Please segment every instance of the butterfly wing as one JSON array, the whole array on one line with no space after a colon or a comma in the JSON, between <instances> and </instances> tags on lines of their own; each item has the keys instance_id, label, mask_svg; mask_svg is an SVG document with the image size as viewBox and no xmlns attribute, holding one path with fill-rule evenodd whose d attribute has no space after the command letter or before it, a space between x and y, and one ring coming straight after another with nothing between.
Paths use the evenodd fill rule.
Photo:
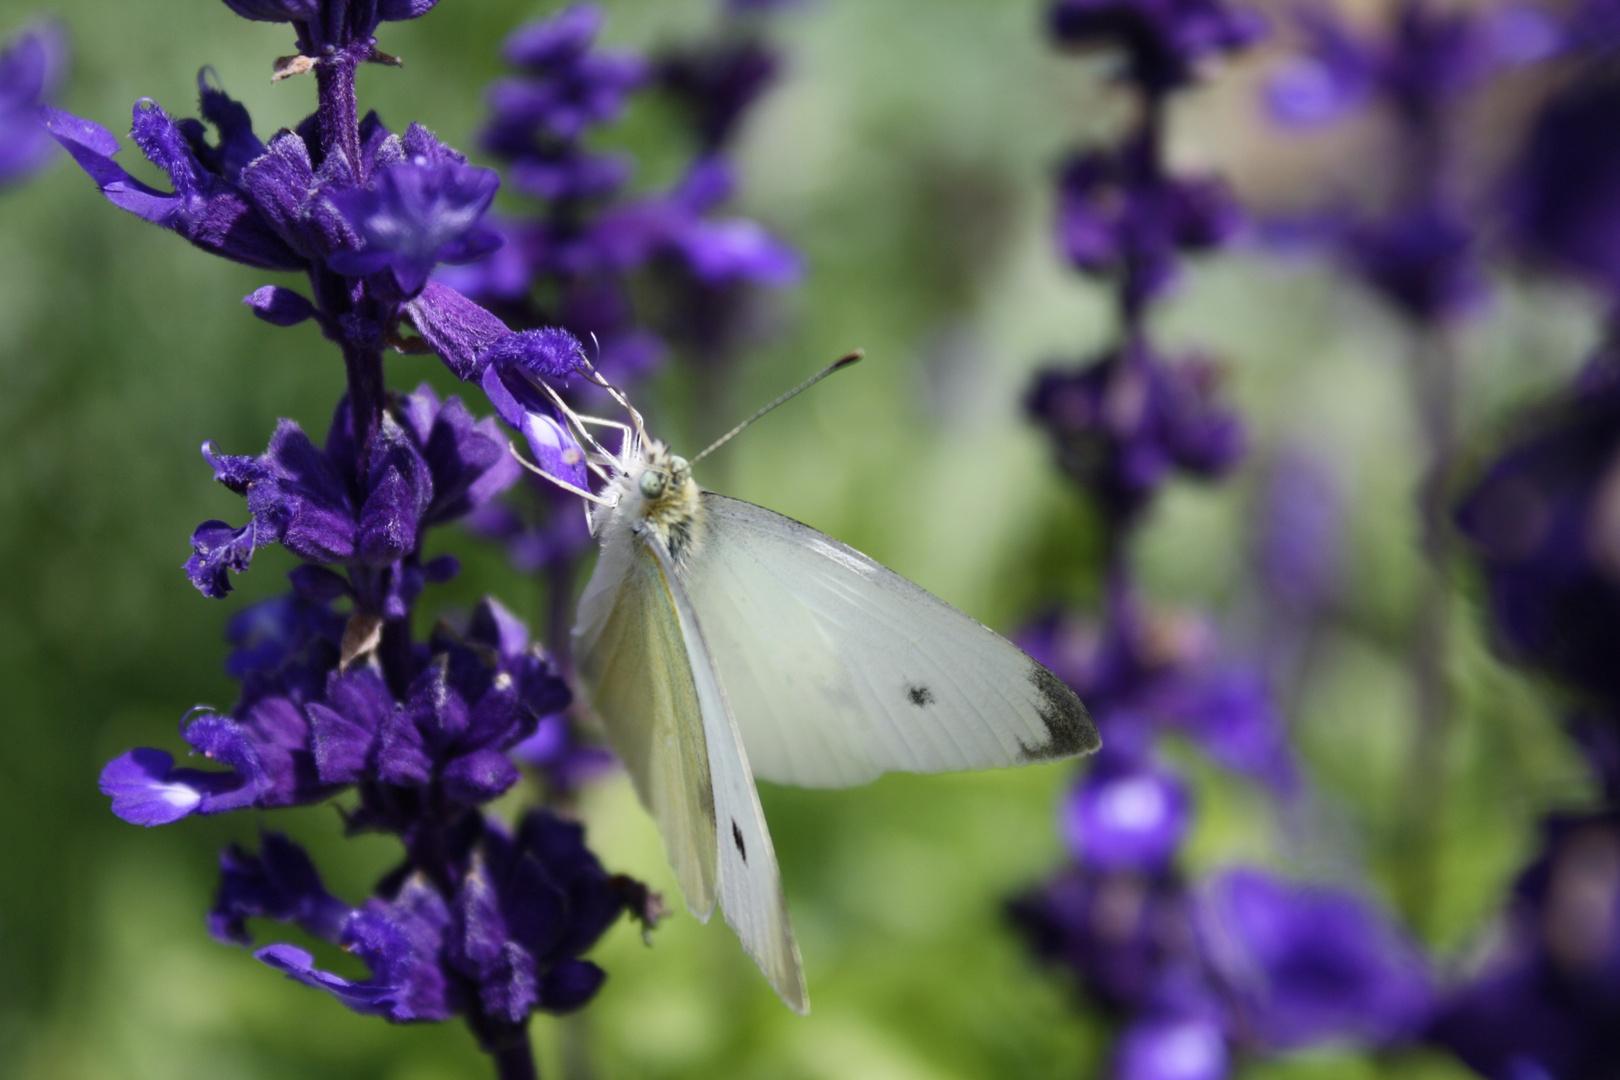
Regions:
<instances>
[{"instance_id":1,"label":"butterfly wing","mask_svg":"<svg viewBox=\"0 0 1620 1080\"><path fill-rule=\"evenodd\" d=\"M613 747L623 761L641 801L658 824L670 863L691 911L706 922L715 905L717 876L715 808L701 704L665 573L654 556L625 528L606 534L597 566L579 605L573 645L582 692L606 728Z\"/></svg>"},{"instance_id":2,"label":"butterfly wing","mask_svg":"<svg viewBox=\"0 0 1620 1080\"><path fill-rule=\"evenodd\" d=\"M885 771L931 772L1009 766L1091 752L1101 744L1086 708L1063 682L1011 643L937 597L845 544L783 515L740 501L704 491L704 541L681 568L683 582L700 617L753 767L764 779L807 787L845 787L870 781Z\"/></svg>"},{"instance_id":3,"label":"butterfly wing","mask_svg":"<svg viewBox=\"0 0 1620 1080\"><path fill-rule=\"evenodd\" d=\"M783 1000L798 1013L809 1011L799 954L791 931L778 866L744 748L700 625L664 543L652 528L638 523L621 553L606 544L596 575L617 553L625 555L631 568L625 573L609 563L608 574L618 577L620 594L632 589L638 594L632 602L605 604L587 588L576 638L583 684L662 832L678 877L682 877L682 860L706 853L711 891L714 862L718 859L720 903L727 921ZM700 819L670 785L684 783L707 800ZM673 691L637 689L636 682ZM703 747L704 760L695 757L694 747ZM655 643L639 648L639 637ZM699 907L688 889L689 904Z\"/></svg>"}]
</instances>

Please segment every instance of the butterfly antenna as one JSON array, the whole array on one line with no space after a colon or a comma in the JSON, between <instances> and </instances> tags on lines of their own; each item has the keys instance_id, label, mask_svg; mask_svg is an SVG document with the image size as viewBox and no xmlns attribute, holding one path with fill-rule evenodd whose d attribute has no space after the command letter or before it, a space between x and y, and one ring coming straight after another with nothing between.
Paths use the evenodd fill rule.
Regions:
<instances>
[{"instance_id":1,"label":"butterfly antenna","mask_svg":"<svg viewBox=\"0 0 1620 1080\"><path fill-rule=\"evenodd\" d=\"M729 441L751 425L775 409L829 376L854 364L863 358L864 350L856 349L841 358L828 367L754 412L691 459L690 464L694 465Z\"/></svg>"}]
</instances>

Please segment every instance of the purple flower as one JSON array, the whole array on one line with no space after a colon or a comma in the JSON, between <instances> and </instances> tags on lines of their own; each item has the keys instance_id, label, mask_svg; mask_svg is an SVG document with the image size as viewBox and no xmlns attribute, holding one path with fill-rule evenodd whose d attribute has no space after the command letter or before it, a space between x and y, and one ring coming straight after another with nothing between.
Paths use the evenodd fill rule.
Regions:
<instances>
[{"instance_id":1,"label":"purple flower","mask_svg":"<svg viewBox=\"0 0 1620 1080\"><path fill-rule=\"evenodd\" d=\"M583 351L578 341L564 329L550 327L540 330L524 331L502 340L489 351L481 385L500 418L524 436L536 465L546 474L579 488L584 488L588 479L584 452L539 384L547 380L563 381L574 370Z\"/></svg>"},{"instance_id":2,"label":"purple flower","mask_svg":"<svg viewBox=\"0 0 1620 1080\"><path fill-rule=\"evenodd\" d=\"M1192 738L1214 760L1232 770L1265 781L1277 793L1287 795L1299 790L1299 776L1285 723L1278 711L1264 674L1249 665L1227 662L1215 662L1182 671L1155 684L1146 694L1145 704L1163 724Z\"/></svg>"},{"instance_id":3,"label":"purple flower","mask_svg":"<svg viewBox=\"0 0 1620 1080\"><path fill-rule=\"evenodd\" d=\"M1620 157L1620 140L1611 121L1620 105L1620 81L1608 78L1584 81L1553 97L1541 110L1527 138L1509 188L1509 208L1514 240L1527 256L1584 276L1613 295L1620 295Z\"/></svg>"},{"instance_id":4,"label":"purple flower","mask_svg":"<svg viewBox=\"0 0 1620 1080\"><path fill-rule=\"evenodd\" d=\"M311 58L327 55L332 51L358 45L369 50L380 22L412 19L428 13L439 0L224 0L227 7L240 16L255 21L291 23L297 32L300 52Z\"/></svg>"},{"instance_id":5,"label":"purple flower","mask_svg":"<svg viewBox=\"0 0 1620 1080\"><path fill-rule=\"evenodd\" d=\"M1351 227L1343 236L1343 255L1352 269L1385 298L1415 320L1441 321L1478 311L1486 297L1487 287L1472 228L1445 208L1425 204L1382 220L1369 220Z\"/></svg>"},{"instance_id":6,"label":"purple flower","mask_svg":"<svg viewBox=\"0 0 1620 1080\"><path fill-rule=\"evenodd\" d=\"M273 944L255 955L303 984L331 993L350 1008L400 1021L433 1020L471 1011L520 1025L534 1009L557 1013L572 1012L587 1003L606 978L600 968L580 958L626 909L634 889L608 876L584 843L582 827L537 810L525 815L515 836L488 822L473 844L469 869L447 899L418 873L405 877L394 893L384 892L353 911L328 896L303 851L281 838L269 836L262 860L235 851L216 917L225 930L235 930L244 915L259 915L299 924L311 933L358 955L373 972L369 980L354 982L317 969L307 951Z\"/></svg>"},{"instance_id":7,"label":"purple flower","mask_svg":"<svg viewBox=\"0 0 1620 1080\"><path fill-rule=\"evenodd\" d=\"M1268 83L1266 95L1272 116L1285 125L1308 126L1332 122L1379 98L1388 101L1407 124L1433 124L1440 112L1504 67L1543 59L1557 48L1557 32L1550 19L1521 4L1485 12L1446 10L1426 0L1404 0L1392 28L1386 35L1356 35L1331 6L1319 3L1299 8L1298 22L1305 39L1303 54L1287 62Z\"/></svg>"},{"instance_id":8,"label":"purple flower","mask_svg":"<svg viewBox=\"0 0 1620 1080\"><path fill-rule=\"evenodd\" d=\"M1060 173L1057 232L1060 249L1076 267L1091 274L1120 274L1129 304L1139 305L1161 294L1174 278L1179 252L1214 248L1229 238L1242 223L1241 211L1223 184L1215 178L1174 178L1163 175L1157 166L1150 135L1144 134L1114 150L1085 152L1072 157Z\"/></svg>"},{"instance_id":9,"label":"purple flower","mask_svg":"<svg viewBox=\"0 0 1620 1080\"><path fill-rule=\"evenodd\" d=\"M1116 1080L1221 1080L1228 1075L1229 1053L1224 1031L1217 1018L1190 1012L1152 1014L1131 1024L1122 1034L1116 1047L1112 1077Z\"/></svg>"},{"instance_id":10,"label":"purple flower","mask_svg":"<svg viewBox=\"0 0 1620 1080\"><path fill-rule=\"evenodd\" d=\"M1125 51L1130 79L1152 93L1161 93L1193 82L1199 63L1219 53L1241 49L1258 39L1264 32L1264 23L1256 13L1229 6L1221 0L1058 0L1049 8L1048 21L1051 34L1061 45L1088 48L1111 45Z\"/></svg>"},{"instance_id":11,"label":"purple flower","mask_svg":"<svg viewBox=\"0 0 1620 1080\"><path fill-rule=\"evenodd\" d=\"M346 400L338 406L324 451L317 448L294 422L282 421L265 454L255 457L219 455L209 443L203 449L220 483L246 496L251 520L239 530L217 521L202 524L193 535L194 553L184 569L203 594L220 598L230 590L228 573L245 571L256 548L277 542L310 563L385 570L416 550L422 530L455 519L494 496L517 478L502 438L491 420L475 422L457 398L441 403L427 387L397 400L395 410L387 413L363 470L355 459L351 411ZM375 611L391 611L410 584L396 573L386 597L370 589L362 599Z\"/></svg>"},{"instance_id":12,"label":"purple flower","mask_svg":"<svg viewBox=\"0 0 1620 1080\"><path fill-rule=\"evenodd\" d=\"M1116 743L1129 746L1129 740L1111 741L1069 796L1063 808L1064 833L1075 859L1083 865L1101 871L1136 870L1147 874L1167 870L1191 822L1191 800L1185 784L1141 751L1115 750Z\"/></svg>"},{"instance_id":13,"label":"purple flower","mask_svg":"<svg viewBox=\"0 0 1620 1080\"><path fill-rule=\"evenodd\" d=\"M1180 982L1199 967L1198 943L1191 919L1191 900L1174 878L1073 868L1065 871L1040 888L1011 902L1008 911L1013 923L1026 935L1036 956L1071 970L1087 992L1104 1008L1136 1011L1151 1009L1170 985Z\"/></svg>"},{"instance_id":14,"label":"purple flower","mask_svg":"<svg viewBox=\"0 0 1620 1080\"><path fill-rule=\"evenodd\" d=\"M131 136L149 160L168 174L175 190L168 194L136 180L111 159L119 149L118 141L101 126L49 107L42 110L49 133L61 143L113 204L178 234L205 251L266 270L297 270L306 267L305 259L278 231L274 221L261 211L241 174L231 178L204 165L186 131L150 100L144 100L135 107ZM203 83L204 95L216 93Z\"/></svg>"},{"instance_id":15,"label":"purple flower","mask_svg":"<svg viewBox=\"0 0 1620 1080\"><path fill-rule=\"evenodd\" d=\"M1620 439L1620 391L1606 387L1551 404L1489 469L1457 511L1458 526L1472 542L1484 570L1496 644L1514 661L1539 669L1607 701L1620 701L1620 672L1613 660L1613 644L1620 622L1620 538L1614 535L1612 507L1617 496L1613 460Z\"/></svg>"},{"instance_id":16,"label":"purple flower","mask_svg":"<svg viewBox=\"0 0 1620 1080\"><path fill-rule=\"evenodd\" d=\"M67 48L64 33L54 23L45 23L21 32L0 51L0 187L20 181L44 166L56 147L39 116L39 107L53 97L65 65Z\"/></svg>"},{"instance_id":17,"label":"purple flower","mask_svg":"<svg viewBox=\"0 0 1620 1080\"><path fill-rule=\"evenodd\" d=\"M1024 400L1027 411L1047 430L1056 444L1059 464L1119 521L1136 515L1174 468L1201 477L1218 477L1235 463L1243 451L1243 431L1237 419L1217 401L1218 367L1198 357L1171 364L1138 345L1124 347L1075 370L1050 369L1040 374Z\"/></svg>"},{"instance_id":18,"label":"purple flower","mask_svg":"<svg viewBox=\"0 0 1620 1080\"><path fill-rule=\"evenodd\" d=\"M1198 900L1198 927L1206 957L1233 998L1244 1032L1267 1049L1300 1048L1332 1039L1355 1038L1386 1045L1408 1039L1423 1031L1431 1010L1432 991L1425 960L1418 947L1361 897L1332 887L1288 884L1257 870L1229 870L1207 884Z\"/></svg>"},{"instance_id":19,"label":"purple flower","mask_svg":"<svg viewBox=\"0 0 1620 1080\"><path fill-rule=\"evenodd\" d=\"M660 85L688 108L704 154L715 153L732 139L740 120L779 74L780 57L758 40L744 39L673 51L663 57L656 68Z\"/></svg>"},{"instance_id":20,"label":"purple flower","mask_svg":"<svg viewBox=\"0 0 1620 1080\"><path fill-rule=\"evenodd\" d=\"M590 127L617 119L629 94L650 76L644 61L630 54L594 52L590 49L606 16L595 4L575 4L549 19L523 26L508 37L503 50L507 61L523 71L523 75L498 81L488 93L493 119L482 140L496 154L516 156L549 142L568 142L576 139Z\"/></svg>"},{"instance_id":21,"label":"purple flower","mask_svg":"<svg viewBox=\"0 0 1620 1080\"><path fill-rule=\"evenodd\" d=\"M210 933L220 941L247 946L253 942L245 926L248 918L266 918L297 925L316 938L336 942L352 909L325 891L316 868L305 851L282 834L267 831L261 835L261 853L256 857L233 843L220 858L221 881L208 921Z\"/></svg>"},{"instance_id":22,"label":"purple flower","mask_svg":"<svg viewBox=\"0 0 1620 1080\"><path fill-rule=\"evenodd\" d=\"M1515 1080L1531 1076L1602 1080L1620 1057L1620 877L1620 821L1612 811L1593 815L1553 816L1544 825L1544 854L1521 875L1494 945L1478 969L1446 995L1433 1025L1432 1037L1458 1054L1468 1066L1492 1080Z\"/></svg>"},{"instance_id":23,"label":"purple flower","mask_svg":"<svg viewBox=\"0 0 1620 1080\"><path fill-rule=\"evenodd\" d=\"M403 294L413 296L420 292L437 264L471 262L491 252L502 243L498 233L479 227L479 220L492 201L500 180L493 172L452 162L434 164L412 161L381 170L369 188L336 192L329 199L363 241L360 249L335 252L326 261L337 272L358 277L390 268Z\"/></svg>"}]
</instances>

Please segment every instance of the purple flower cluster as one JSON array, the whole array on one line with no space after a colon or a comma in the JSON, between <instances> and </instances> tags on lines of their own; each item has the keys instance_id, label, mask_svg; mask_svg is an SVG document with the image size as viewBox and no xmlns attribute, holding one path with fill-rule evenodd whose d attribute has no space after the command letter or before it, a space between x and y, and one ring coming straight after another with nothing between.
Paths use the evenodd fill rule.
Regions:
<instances>
[{"instance_id":1,"label":"purple flower cluster","mask_svg":"<svg viewBox=\"0 0 1620 1080\"><path fill-rule=\"evenodd\" d=\"M185 572L204 595L223 598L260 548L277 543L300 559L290 594L250 607L231 620L229 671L242 688L232 709L196 708L181 721L181 740L215 768L179 767L164 750L134 749L106 765L100 783L120 818L151 827L197 814L303 805L343 795L348 830L388 832L401 842L402 860L357 907L328 894L309 856L287 837L265 833L257 856L233 846L222 858L222 883L209 928L222 940L250 945L245 919L276 918L361 957L372 975L358 983L321 969L306 950L274 943L255 953L263 962L364 1012L403 1022L464 1016L504 1077L533 1076L525 1024L531 1010L573 1011L593 997L605 974L581 956L624 911L647 919L657 906L643 887L603 872L578 826L536 809L510 830L483 809L522 778L512 754L564 726L571 691L523 624L493 599L417 641L412 615L423 590L458 573L455 557L423 558L424 534L486 508L521 472L495 419L478 419L458 398L386 389L384 348L436 352L461 380L476 381L543 468L583 480L583 454L557 418L548 388L569 378L581 350L574 336L554 327L515 331L475 301L431 277L440 266L481 259L503 241L483 220L499 181L415 123L398 135L355 107L354 74L360 62L390 63L371 37L380 22L422 16L434 0L226 0L239 15L294 25L300 55L280 61L278 74L315 73L320 108L296 128L261 141L246 111L205 72L200 82L202 120L175 120L150 100L136 105L131 138L170 179L169 192L138 181L114 161L118 141L98 124L46 108L46 126L112 202L214 254L265 270L303 273L309 292L268 284L245 298L254 315L278 327L313 320L343 355L348 387L321 446L284 419L261 455L202 451L217 480L247 501L245 524L207 521L195 530Z\"/></svg>"},{"instance_id":2,"label":"purple flower cluster","mask_svg":"<svg viewBox=\"0 0 1620 1080\"><path fill-rule=\"evenodd\" d=\"M736 178L721 154L743 114L776 73L776 58L750 37L672 54L662 61L593 48L606 16L597 6L582 3L512 33L503 56L518 72L495 83L488 92L491 118L481 138L485 150L502 162L514 190L538 204L532 217L504 217L493 223L507 242L500 253L478 265L446 275L446 280L524 325L559 325L598 344L600 367L618 381L631 380L657 364L671 340L705 350L724 346L729 335L725 320L705 319L733 305L746 285L790 285L801 273L797 255L753 220L712 216L733 193ZM690 110L699 153L666 192L631 193L632 161L588 148L593 131L618 120L632 96L662 88ZM650 276L670 295L663 304L633 302L631 284ZM650 314L661 308L669 313L661 322Z\"/></svg>"},{"instance_id":3,"label":"purple flower cluster","mask_svg":"<svg viewBox=\"0 0 1620 1080\"><path fill-rule=\"evenodd\" d=\"M1460 187L1458 113L1491 79L1504 71L1550 57L1562 47L1560 29L1550 18L1525 5L1461 9L1443 8L1426 0L1402 0L1385 32L1356 32L1328 5L1301 7L1297 20L1303 46L1272 75L1265 92L1271 118L1288 129L1310 129L1380 108L1394 125L1398 171L1389 203L1376 211L1340 208L1312 223L1317 241L1334 251L1347 270L1398 310L1419 323L1442 323L1478 312L1487 295L1478 223Z\"/></svg>"},{"instance_id":4,"label":"purple flower cluster","mask_svg":"<svg viewBox=\"0 0 1620 1080\"><path fill-rule=\"evenodd\" d=\"M1458 511L1458 522L1483 569L1495 642L1506 658L1559 681L1574 698L1569 730L1591 768L1601 794L1598 806L1585 812L1556 812L1544 819L1540 854L1520 877L1509 898L1492 946L1449 994L1434 1027L1434 1037L1490 1080L1536 1075L1579 1079L1609 1076L1620 1053L1620 801L1620 683L1612 661L1613 643L1620 630L1620 538L1614 528L1615 454L1620 445L1620 385L1614 381L1612 359L1603 355L1563 400L1545 405L1472 490Z\"/></svg>"},{"instance_id":5,"label":"purple flower cluster","mask_svg":"<svg viewBox=\"0 0 1620 1080\"><path fill-rule=\"evenodd\" d=\"M46 23L21 32L0 50L0 189L13 184L35 173L48 162L55 147L39 115L40 109L52 98L61 78L66 58L66 42L60 27Z\"/></svg>"},{"instance_id":6,"label":"purple flower cluster","mask_svg":"<svg viewBox=\"0 0 1620 1080\"><path fill-rule=\"evenodd\" d=\"M1196 811L1190 786L1159 752L1165 736L1188 740L1222 765L1291 801L1303 784L1266 671L1228 656L1205 620L1150 612L1138 597L1130 567L1129 543L1165 483L1177 475L1214 480L1230 472L1246 451L1243 424L1219 398L1220 366L1203 354L1168 359L1151 343L1146 320L1187 254L1219 247L1242 226L1242 212L1218 178L1172 176L1163 165L1165 96L1192 83L1199 59L1252 41L1259 28L1253 15L1211 3L1060 3L1052 7L1051 28L1061 44L1112 44L1123 48L1141 104L1141 122L1115 146L1074 155L1060 172L1057 232L1060 251L1078 271L1113 282L1121 324L1119 344L1082 366L1042 371L1025 399L1029 413L1053 439L1058 464L1094 502L1103 534L1105 609L1098 626L1052 612L1025 633L1022 644L1086 698L1105 744L1062 804L1061 827L1072 862L1052 880L1010 903L1010 914L1042 958L1070 970L1087 997L1119 1022L1111 1073L1122 1080L1221 1080L1238 1058L1351 1038L1382 1046L1411 1040L1422 1032L1433 1001L1427 964L1420 950L1359 890L1290 883L1258 869L1234 869L1190 883L1177 865ZM1298 491L1289 490L1268 513L1279 525L1261 538L1263 560L1301 561L1299 546L1323 541L1316 519L1295 513ZM1333 567L1313 567L1314 581L1293 598L1290 615L1302 621L1331 585Z\"/></svg>"}]
</instances>

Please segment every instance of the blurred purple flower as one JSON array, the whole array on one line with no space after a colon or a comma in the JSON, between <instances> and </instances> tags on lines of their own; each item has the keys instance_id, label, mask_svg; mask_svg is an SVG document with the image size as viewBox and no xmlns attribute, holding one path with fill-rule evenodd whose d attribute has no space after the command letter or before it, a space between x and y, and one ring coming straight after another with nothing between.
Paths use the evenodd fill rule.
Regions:
<instances>
[{"instance_id":1,"label":"blurred purple flower","mask_svg":"<svg viewBox=\"0 0 1620 1080\"><path fill-rule=\"evenodd\" d=\"M1620 80L1603 77L1582 81L1550 99L1540 111L1525 142L1508 189L1510 221L1514 240L1525 255L1586 277L1614 297L1620 296L1620 137L1612 120L1620 106Z\"/></svg>"},{"instance_id":2,"label":"blurred purple flower","mask_svg":"<svg viewBox=\"0 0 1620 1080\"><path fill-rule=\"evenodd\" d=\"M1115 749L1129 740L1113 740L1096 756L1086 774L1071 792L1063 807L1063 830L1073 856L1082 865L1102 871L1134 870L1150 874L1167 870L1190 825L1191 799L1185 783L1142 753Z\"/></svg>"},{"instance_id":3,"label":"blurred purple flower","mask_svg":"<svg viewBox=\"0 0 1620 1080\"><path fill-rule=\"evenodd\" d=\"M490 88L488 99L493 116L482 141L493 153L515 156L541 147L548 142L571 142L591 127L611 122L622 112L627 96L650 77L646 63L632 54L593 51L591 47L606 18L601 7L580 2L545 20L528 24L511 33L503 47L505 59L524 74L498 81Z\"/></svg>"},{"instance_id":4,"label":"blurred purple flower","mask_svg":"<svg viewBox=\"0 0 1620 1080\"><path fill-rule=\"evenodd\" d=\"M1267 1048L1280 1050L1307 1046L1335 1039L1355 1039L1386 1045L1411 1039L1424 1030L1432 1008L1432 990L1426 962L1419 948L1372 906L1354 894L1333 887L1286 883L1258 870L1236 869L1222 874L1202 887L1197 906L1199 936L1210 964L1231 995L1243 1034Z\"/></svg>"},{"instance_id":5,"label":"blurred purple flower","mask_svg":"<svg viewBox=\"0 0 1620 1080\"><path fill-rule=\"evenodd\" d=\"M1009 903L1008 912L1014 924L1024 933L1038 958L1071 970L1084 988L1103 1008L1146 1012L1161 998L1166 983L1179 980L1200 966L1197 941L1191 919L1191 901L1181 884L1172 877L1096 871L1078 867L1065 870L1043 886Z\"/></svg>"},{"instance_id":6,"label":"blurred purple flower","mask_svg":"<svg viewBox=\"0 0 1620 1080\"><path fill-rule=\"evenodd\" d=\"M42 168L49 160L56 147L40 117L40 107L53 98L66 63L67 45L64 32L56 24L47 22L21 31L0 51L0 188L18 182Z\"/></svg>"},{"instance_id":7,"label":"blurred purple flower","mask_svg":"<svg viewBox=\"0 0 1620 1080\"><path fill-rule=\"evenodd\" d=\"M1161 294L1174 278L1180 252L1214 248L1228 239L1242 223L1242 212L1222 182L1214 178L1171 178L1159 172L1149 132L1113 150L1094 150L1072 156L1060 172L1057 235L1062 252L1079 269L1092 274L1120 274L1128 305L1137 306Z\"/></svg>"},{"instance_id":8,"label":"blurred purple flower","mask_svg":"<svg viewBox=\"0 0 1620 1080\"><path fill-rule=\"evenodd\" d=\"M1488 288L1472 227L1447 210L1435 205L1421 205L1383 219L1358 222L1347 229L1342 238L1342 254L1350 268L1391 303L1411 317L1424 322L1444 321L1478 311L1486 298Z\"/></svg>"},{"instance_id":9,"label":"blurred purple flower","mask_svg":"<svg viewBox=\"0 0 1620 1080\"><path fill-rule=\"evenodd\" d=\"M715 153L732 139L741 118L780 74L781 61L778 55L758 40L741 39L670 51L657 64L658 83L691 112L703 154Z\"/></svg>"},{"instance_id":10,"label":"blurred purple flower","mask_svg":"<svg viewBox=\"0 0 1620 1080\"><path fill-rule=\"evenodd\" d=\"M1613 645L1620 630L1620 539L1615 511L1620 505L1620 480L1613 463L1620 444L1620 388L1608 387L1552 403L1489 469L1457 511L1458 526L1473 544L1484 569L1496 644L1513 660L1537 668L1607 702L1620 702L1620 665L1615 665Z\"/></svg>"},{"instance_id":11,"label":"blurred purple flower","mask_svg":"<svg viewBox=\"0 0 1620 1080\"><path fill-rule=\"evenodd\" d=\"M1026 411L1046 429L1056 443L1058 463L1117 520L1126 521L1138 514L1173 469L1206 478L1218 477L1237 462L1244 449L1242 424L1216 398L1220 369L1199 356L1171 363L1138 344L1128 345L1074 370L1049 369L1039 374L1025 398Z\"/></svg>"},{"instance_id":12,"label":"blurred purple flower","mask_svg":"<svg viewBox=\"0 0 1620 1080\"><path fill-rule=\"evenodd\" d=\"M1526 1077L1555 1077L1561 1080L1607 1080L1620 1056L1620 819L1611 811L1594 815L1551 817L1544 826L1544 854L1520 876L1499 936L1481 967L1446 995L1433 1025L1432 1038L1455 1051L1467 1065L1491 1080L1521 1080Z\"/></svg>"},{"instance_id":13,"label":"blurred purple flower","mask_svg":"<svg viewBox=\"0 0 1620 1080\"><path fill-rule=\"evenodd\" d=\"M1304 39L1302 52L1291 58L1273 75L1265 90L1271 116L1285 125L1306 127L1333 122L1379 99L1386 101L1410 124L1434 124L1440 111L1474 89L1502 68L1544 59L1558 49L1559 31L1550 17L1523 4L1509 4L1493 9L1446 10L1428 0L1402 0L1387 32L1356 34L1330 4L1317 2L1299 6L1295 17Z\"/></svg>"},{"instance_id":14,"label":"blurred purple flower","mask_svg":"<svg viewBox=\"0 0 1620 1080\"><path fill-rule=\"evenodd\" d=\"M1229 1074L1230 1054L1224 1030L1215 1016L1196 1013L1149 1013L1145 1018L1134 1021L1121 1035L1115 1050L1112 1077L1116 1080L1221 1080Z\"/></svg>"},{"instance_id":15,"label":"blurred purple flower","mask_svg":"<svg viewBox=\"0 0 1620 1080\"><path fill-rule=\"evenodd\" d=\"M1193 82L1201 61L1247 46L1263 35L1266 25L1256 12L1226 4L1223 0L1058 0L1048 9L1049 30L1059 45L1084 48L1116 46L1126 53L1129 77L1151 94L1159 94Z\"/></svg>"}]
</instances>

